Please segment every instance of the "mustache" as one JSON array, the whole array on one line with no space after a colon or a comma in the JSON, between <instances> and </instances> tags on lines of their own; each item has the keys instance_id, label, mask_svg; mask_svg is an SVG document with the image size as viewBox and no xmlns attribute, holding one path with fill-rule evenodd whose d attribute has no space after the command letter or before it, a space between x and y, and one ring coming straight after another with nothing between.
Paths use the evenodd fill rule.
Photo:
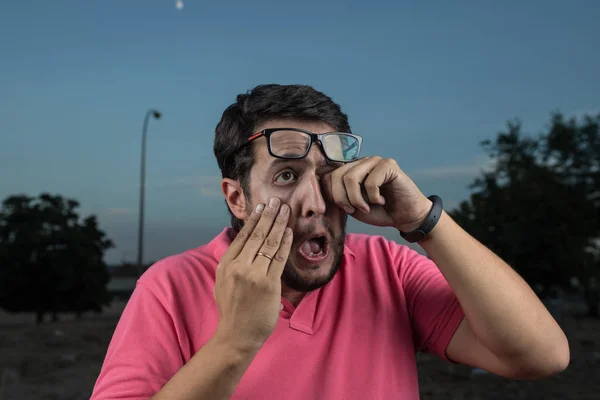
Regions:
<instances>
[{"instance_id":1,"label":"mustache","mask_svg":"<svg viewBox=\"0 0 600 400\"><path fill-rule=\"evenodd\" d=\"M294 237L299 239L293 239L296 241L304 238L310 235L321 228L325 228L330 238L334 239L335 237L333 228L331 224L327 219L323 218L319 218L317 221L313 220L307 225L301 226L297 226L294 232Z\"/></svg>"}]
</instances>

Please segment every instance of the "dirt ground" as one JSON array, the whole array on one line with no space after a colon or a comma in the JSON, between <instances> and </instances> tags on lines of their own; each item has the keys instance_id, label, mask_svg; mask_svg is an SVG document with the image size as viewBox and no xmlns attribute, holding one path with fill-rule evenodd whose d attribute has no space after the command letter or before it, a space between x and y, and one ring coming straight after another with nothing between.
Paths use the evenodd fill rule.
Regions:
<instances>
[{"instance_id":1,"label":"dirt ground","mask_svg":"<svg viewBox=\"0 0 600 400\"><path fill-rule=\"evenodd\" d=\"M117 304L101 315L90 315L79 321L74 321L72 317L62 316L59 323L47 323L39 327L33 325L33 315L11 316L0 312L0 400L29 400L40 399L73 400L88 399L101 365L105 352L123 305ZM420 355L418 361L421 396L422 400L439 399L471 400L482 399L579 399L600 399L600 320L583 319L566 316L559 320L570 340L572 360L568 369L558 376L540 381L510 381L463 366L450 365L428 355Z\"/></svg>"}]
</instances>

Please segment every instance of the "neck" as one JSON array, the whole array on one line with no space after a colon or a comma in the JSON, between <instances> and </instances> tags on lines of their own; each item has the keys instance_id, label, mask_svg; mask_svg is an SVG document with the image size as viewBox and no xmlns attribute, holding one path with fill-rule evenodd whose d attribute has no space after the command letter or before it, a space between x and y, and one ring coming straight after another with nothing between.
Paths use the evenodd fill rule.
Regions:
<instances>
[{"instance_id":1,"label":"neck","mask_svg":"<svg viewBox=\"0 0 600 400\"><path fill-rule=\"evenodd\" d=\"M297 307L300 302L306 294L307 293L297 291L289 288L285 285L282 282L282 297L286 299L289 302L295 307Z\"/></svg>"}]
</instances>

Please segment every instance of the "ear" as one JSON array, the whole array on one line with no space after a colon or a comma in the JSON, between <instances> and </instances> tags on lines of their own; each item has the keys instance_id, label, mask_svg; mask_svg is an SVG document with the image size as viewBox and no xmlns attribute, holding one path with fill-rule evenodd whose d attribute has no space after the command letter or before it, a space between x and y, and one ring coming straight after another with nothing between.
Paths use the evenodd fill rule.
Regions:
<instances>
[{"instance_id":1,"label":"ear","mask_svg":"<svg viewBox=\"0 0 600 400\"><path fill-rule=\"evenodd\" d=\"M234 216L239 219L244 220L248 218L248 214L246 211L246 199L242 189L238 181L227 178L223 178L221 185L224 196L228 205Z\"/></svg>"}]
</instances>

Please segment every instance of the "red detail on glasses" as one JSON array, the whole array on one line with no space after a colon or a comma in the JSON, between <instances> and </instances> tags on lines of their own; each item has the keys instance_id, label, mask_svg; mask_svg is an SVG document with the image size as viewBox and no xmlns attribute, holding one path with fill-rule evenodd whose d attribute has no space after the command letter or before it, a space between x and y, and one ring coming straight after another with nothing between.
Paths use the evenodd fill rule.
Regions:
<instances>
[{"instance_id":1,"label":"red detail on glasses","mask_svg":"<svg viewBox=\"0 0 600 400\"><path fill-rule=\"evenodd\" d=\"M256 138L261 136L261 134L262 136L264 131L261 131L257 133L248 138L248 141L250 141Z\"/></svg>"}]
</instances>

